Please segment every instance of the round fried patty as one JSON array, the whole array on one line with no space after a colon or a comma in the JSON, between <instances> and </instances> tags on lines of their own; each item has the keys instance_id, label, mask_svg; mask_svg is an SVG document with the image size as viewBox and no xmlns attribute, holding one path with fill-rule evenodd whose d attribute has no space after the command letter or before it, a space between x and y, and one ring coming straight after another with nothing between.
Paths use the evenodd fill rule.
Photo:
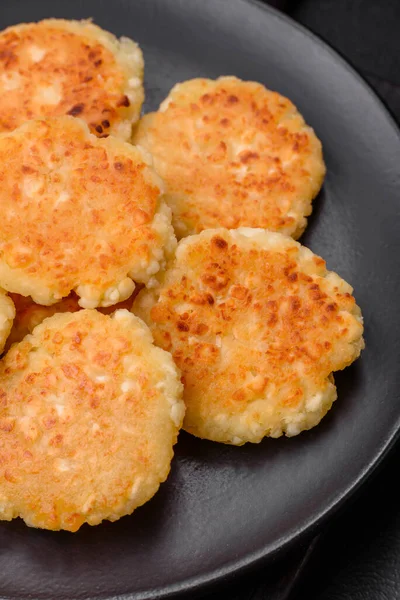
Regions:
<instances>
[{"instance_id":1,"label":"round fried patty","mask_svg":"<svg viewBox=\"0 0 400 600\"><path fill-rule=\"evenodd\" d=\"M2 217L0 223L0 286L9 291L32 297L35 302L46 305L53 304L74 290L80 297L80 305L86 308L112 305L124 300L132 294L136 282L148 284L164 262L165 253L171 252L176 243L171 223L170 209L163 202L161 181L149 164L149 157L136 147L112 137L99 139L90 134L86 124L80 119L66 116L28 122L12 132L0 134L0 205Z\"/></svg>"},{"instance_id":2,"label":"round fried patty","mask_svg":"<svg viewBox=\"0 0 400 600\"><path fill-rule=\"evenodd\" d=\"M13 301L4 291L0 289L0 354L4 348L11 331L16 313L15 308Z\"/></svg>"},{"instance_id":3,"label":"round fried patty","mask_svg":"<svg viewBox=\"0 0 400 600\"><path fill-rule=\"evenodd\" d=\"M86 121L93 133L101 137L111 134L125 140L130 139L132 124L138 120L144 96L143 85L143 56L138 44L125 37L119 40L112 34L101 29L89 21L70 21L59 19L49 19L36 23L29 23L12 26L0 33L0 131L10 131L33 118L66 115L78 116Z\"/></svg>"},{"instance_id":4,"label":"round fried patty","mask_svg":"<svg viewBox=\"0 0 400 600\"><path fill-rule=\"evenodd\" d=\"M157 112L146 115L140 122L133 138L136 143L149 150L153 156L155 168L166 183L167 201L173 212L173 222L177 236L181 237L215 227L237 228L241 226L260 227L299 237L306 227L306 217L312 212L312 201L321 187L325 172L320 142L290 100L256 82L242 81L234 77L221 77L217 80L194 79L175 86Z\"/></svg>"},{"instance_id":5,"label":"round fried patty","mask_svg":"<svg viewBox=\"0 0 400 600\"><path fill-rule=\"evenodd\" d=\"M175 258L161 277L159 286L153 290L143 290L134 301L133 310L150 325L156 344L171 352L183 376L186 411L184 429L200 437L226 443L241 445L247 441L258 442L265 436L295 435L318 424L337 397L332 372L345 368L358 357L364 345L361 312L354 299L351 286L333 272L326 271L325 261L287 236L259 229L242 228L235 230L216 229L186 238L179 243Z\"/></svg>"}]
</instances>

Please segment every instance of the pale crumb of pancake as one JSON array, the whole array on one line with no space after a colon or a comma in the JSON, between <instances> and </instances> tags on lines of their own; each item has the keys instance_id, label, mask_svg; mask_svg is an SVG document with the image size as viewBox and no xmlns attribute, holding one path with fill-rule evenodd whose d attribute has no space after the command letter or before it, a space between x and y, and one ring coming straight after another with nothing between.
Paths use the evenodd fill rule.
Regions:
<instances>
[{"instance_id":1,"label":"pale crumb of pancake","mask_svg":"<svg viewBox=\"0 0 400 600\"><path fill-rule=\"evenodd\" d=\"M137 386L136 382L132 380L126 380L122 382L121 387L121 391L124 393L126 393L135 389Z\"/></svg>"},{"instance_id":2,"label":"pale crumb of pancake","mask_svg":"<svg viewBox=\"0 0 400 600\"><path fill-rule=\"evenodd\" d=\"M34 101L42 105L58 105L62 99L61 90L57 84L42 86L37 89L34 97Z\"/></svg>"},{"instance_id":3,"label":"pale crumb of pancake","mask_svg":"<svg viewBox=\"0 0 400 600\"><path fill-rule=\"evenodd\" d=\"M132 486L130 490L130 495L129 493L130 500L135 500L137 496L141 486L143 483L143 478L141 477L139 478L138 478Z\"/></svg>"},{"instance_id":4,"label":"pale crumb of pancake","mask_svg":"<svg viewBox=\"0 0 400 600\"><path fill-rule=\"evenodd\" d=\"M232 444L235 445L242 445L244 440L241 438L237 436L233 436L232 440Z\"/></svg>"},{"instance_id":5,"label":"pale crumb of pancake","mask_svg":"<svg viewBox=\"0 0 400 600\"><path fill-rule=\"evenodd\" d=\"M70 471L71 467L71 462L65 459L57 459L53 462L55 462L55 468L57 471L64 472Z\"/></svg>"},{"instance_id":6,"label":"pale crumb of pancake","mask_svg":"<svg viewBox=\"0 0 400 600\"><path fill-rule=\"evenodd\" d=\"M55 404L56 411L58 415L58 416L62 416L65 410L63 405L61 404Z\"/></svg>"},{"instance_id":7,"label":"pale crumb of pancake","mask_svg":"<svg viewBox=\"0 0 400 600\"><path fill-rule=\"evenodd\" d=\"M14 71L9 72L5 72L0 75L0 81L3 91L7 92L16 90L20 87L21 83L21 78L19 74Z\"/></svg>"},{"instance_id":8,"label":"pale crumb of pancake","mask_svg":"<svg viewBox=\"0 0 400 600\"><path fill-rule=\"evenodd\" d=\"M151 498L168 475L174 447L184 414L180 374L169 353L153 345L151 333L144 323L127 310L118 310L108 317L95 310L81 310L74 313L55 314L39 325L21 343L13 345L0 364L0 455L2 459L2 470L0 474L0 519L9 520L20 516L29 526L53 530L64 529L75 532L84 522L94 526L105 519L113 521L130 513Z\"/></svg>"},{"instance_id":9,"label":"pale crumb of pancake","mask_svg":"<svg viewBox=\"0 0 400 600\"><path fill-rule=\"evenodd\" d=\"M327 271L325 261L288 236L260 229L241 228L230 230L219 228L186 238L179 243L175 257L170 259L165 271L159 274L157 287L141 291L134 301L132 311L146 321L152 331L156 344L171 353L182 374L186 412L183 428L199 437L236 445L259 441L264 437L293 436L318 424L331 407L337 396L332 373L349 365L358 357L364 346L361 309L356 305L351 286L334 273Z\"/></svg>"},{"instance_id":10,"label":"pale crumb of pancake","mask_svg":"<svg viewBox=\"0 0 400 600\"><path fill-rule=\"evenodd\" d=\"M176 402L172 405L170 413L172 421L178 426L182 422L184 417L185 409L183 404L178 402Z\"/></svg>"},{"instance_id":11,"label":"pale crumb of pancake","mask_svg":"<svg viewBox=\"0 0 400 600\"><path fill-rule=\"evenodd\" d=\"M126 277L115 286L111 286L105 290L104 294L99 294L98 289L94 286L78 286L76 289L76 293L80 296L79 305L84 308L109 307L125 300L131 296L135 288L135 283L128 277Z\"/></svg>"},{"instance_id":12,"label":"pale crumb of pancake","mask_svg":"<svg viewBox=\"0 0 400 600\"><path fill-rule=\"evenodd\" d=\"M85 308L109 307L125 300L133 293L136 283L151 283L177 245L171 222L171 212L163 200L163 182L149 164L143 152L132 145L113 138L99 139L90 134L86 124L78 118L68 116L27 122L13 132L0 134L0 198L4 211L0 226L0 286L9 291L32 297L36 303L44 305L54 304L74 291L80 296L79 305ZM25 216L24 234L21 235L20 218L21 210Z\"/></svg>"},{"instance_id":13,"label":"pale crumb of pancake","mask_svg":"<svg viewBox=\"0 0 400 600\"><path fill-rule=\"evenodd\" d=\"M35 45L31 45L28 49L28 52L31 58L34 63L40 62L44 57L46 54L46 49Z\"/></svg>"}]
</instances>

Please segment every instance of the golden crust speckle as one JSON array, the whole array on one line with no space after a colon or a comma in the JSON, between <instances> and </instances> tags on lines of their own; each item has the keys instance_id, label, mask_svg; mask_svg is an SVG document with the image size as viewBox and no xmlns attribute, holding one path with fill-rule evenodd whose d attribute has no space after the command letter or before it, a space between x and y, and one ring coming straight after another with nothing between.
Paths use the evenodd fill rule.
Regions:
<instances>
[{"instance_id":1,"label":"golden crust speckle","mask_svg":"<svg viewBox=\"0 0 400 600\"><path fill-rule=\"evenodd\" d=\"M15 308L15 317L12 323L12 327L6 341L5 352L10 348L12 344L17 343L23 340L25 336L33 332L34 328L48 318L58 313L75 312L82 309L79 304L79 299L74 293L53 305L49 306L45 306L37 304L29 297L25 297L18 294L9 293L10 298L14 304ZM100 307L98 310L104 314L110 314L116 310L123 309L130 309L135 296L139 291L139 285L128 299L107 308Z\"/></svg>"},{"instance_id":2,"label":"golden crust speckle","mask_svg":"<svg viewBox=\"0 0 400 600\"><path fill-rule=\"evenodd\" d=\"M12 132L0 134L0 202L2 210L0 225L0 285L9 291L31 296L39 304L53 304L75 290L80 297L80 305L86 308L112 305L129 297L134 290L134 281L147 284L163 263L165 254L173 250L175 240L170 220L170 211L162 201L162 182L149 165L140 150L129 144L113 138L99 139L91 135L83 121L72 117L60 117L51 119L30 121Z\"/></svg>"}]
</instances>

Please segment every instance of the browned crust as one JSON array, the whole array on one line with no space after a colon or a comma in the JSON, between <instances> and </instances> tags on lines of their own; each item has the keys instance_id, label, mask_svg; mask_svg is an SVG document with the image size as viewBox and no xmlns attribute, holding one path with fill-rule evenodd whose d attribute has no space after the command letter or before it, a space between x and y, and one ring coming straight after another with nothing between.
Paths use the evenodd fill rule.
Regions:
<instances>
[{"instance_id":1,"label":"browned crust","mask_svg":"<svg viewBox=\"0 0 400 600\"><path fill-rule=\"evenodd\" d=\"M52 19L34 23L13 26L0 33L0 131L11 131L26 121L35 117L65 115L78 116L87 122L92 132L102 138L112 132L118 134L117 125L125 121L131 123L138 119L143 98L142 78L143 74L143 61L140 49L132 41L124 43L131 56L131 67L126 59L121 61L121 45L115 37L87 21L69 21ZM137 79L133 89L128 82ZM130 133L121 135L127 140Z\"/></svg>"},{"instance_id":2,"label":"browned crust","mask_svg":"<svg viewBox=\"0 0 400 600\"><path fill-rule=\"evenodd\" d=\"M304 413L300 429L315 425L328 409L335 398L329 374L348 365L358 356L363 345L361 317L350 286L334 274L327 271L323 260L289 238L259 230L257 243L240 229L236 232L219 229L187 238L179 243L176 261L170 266L156 292L141 292L132 309L149 324L157 344L171 352L182 373L187 409L184 427L194 434L211 439L232 442L236 435L242 440L250 439L257 442L264 435L280 435ZM319 401L307 417L307 402L319 395ZM328 394L329 402L323 399Z\"/></svg>"}]
</instances>

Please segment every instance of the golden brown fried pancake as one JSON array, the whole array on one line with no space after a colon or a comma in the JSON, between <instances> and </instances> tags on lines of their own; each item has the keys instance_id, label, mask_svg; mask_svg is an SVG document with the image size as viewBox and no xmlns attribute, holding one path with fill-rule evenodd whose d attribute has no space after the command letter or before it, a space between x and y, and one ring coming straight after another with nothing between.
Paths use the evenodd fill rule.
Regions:
<instances>
[{"instance_id":1,"label":"golden brown fried pancake","mask_svg":"<svg viewBox=\"0 0 400 600\"><path fill-rule=\"evenodd\" d=\"M152 153L156 170L165 181L167 192L166 199L173 212L173 222L178 238L214 227L237 228L241 226L268 228L298 238L306 227L306 217L312 212L312 200L317 194L322 184L325 172L320 141L290 101L276 92L272 92L259 83L242 81L234 77L221 77L217 80L195 79L176 85L157 111L143 117L132 139Z\"/></svg>"},{"instance_id":2,"label":"golden brown fried pancake","mask_svg":"<svg viewBox=\"0 0 400 600\"><path fill-rule=\"evenodd\" d=\"M248 441L258 442L265 436L295 435L318 424L337 397L332 372L346 367L358 357L363 346L361 313L352 295L352 288L335 273L327 271L324 260L288 237L259 229L241 228L229 231L224 229L209 230L181 241L178 246L176 256L160 279L159 288L140 292L132 309L149 324L156 343L171 353L182 374L185 387L184 398L187 407L184 428L198 437L238 445Z\"/></svg>"},{"instance_id":3,"label":"golden brown fried pancake","mask_svg":"<svg viewBox=\"0 0 400 600\"><path fill-rule=\"evenodd\" d=\"M111 134L125 140L130 138L132 124L138 120L144 96L142 81L144 68L142 52L136 43L125 37L120 39L87 21L68 21L60 19L49 19L36 23L22 24L10 27L0 33L0 131L11 131L30 119L63 115L79 116L87 122L92 132L101 137Z\"/></svg>"},{"instance_id":4,"label":"golden brown fried pancake","mask_svg":"<svg viewBox=\"0 0 400 600\"><path fill-rule=\"evenodd\" d=\"M94 525L105 519L114 521L128 514L151 498L169 473L173 450L184 413L179 375L170 355L155 347L148 328L127 310L116 311L111 317L94 310L84 310L74 313L57 314L46 320L19 344L14 345L0 364L0 519L9 520L19 516L30 526L54 530L64 529L75 532L84 522Z\"/></svg>"},{"instance_id":5,"label":"golden brown fried pancake","mask_svg":"<svg viewBox=\"0 0 400 600\"><path fill-rule=\"evenodd\" d=\"M21 342L25 336L33 332L34 328L41 323L45 319L58 313L75 312L82 309L78 304L79 299L74 293L53 305L49 306L37 305L31 298L11 293L10 296L14 304L16 313L12 323L12 327L7 339L5 347L5 352L9 349L13 343ZM98 308L104 314L112 314L115 310L122 309L130 309L133 301L139 290L135 289L134 293L126 300L115 305L105 308Z\"/></svg>"},{"instance_id":6,"label":"golden brown fried pancake","mask_svg":"<svg viewBox=\"0 0 400 600\"><path fill-rule=\"evenodd\" d=\"M113 138L99 139L92 135L83 121L71 116L28 122L12 132L0 134L0 205L2 216L0 223L0 286L9 291L32 297L35 302L46 305L54 304L73 290L80 296L80 305L86 308L113 305L129 297L134 289L134 281L147 284L163 264L165 253L172 251L176 242L170 220L170 210L162 200L162 182L148 163L148 157L132 145Z\"/></svg>"}]
</instances>

